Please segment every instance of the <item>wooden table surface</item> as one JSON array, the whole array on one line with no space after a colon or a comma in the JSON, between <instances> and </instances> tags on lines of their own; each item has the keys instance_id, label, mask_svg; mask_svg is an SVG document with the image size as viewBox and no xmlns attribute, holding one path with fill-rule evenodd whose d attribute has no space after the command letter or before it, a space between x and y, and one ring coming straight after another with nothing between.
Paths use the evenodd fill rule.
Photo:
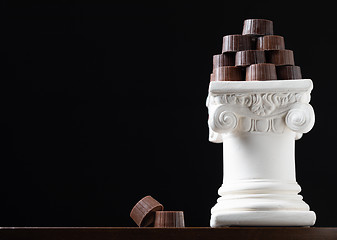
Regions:
<instances>
[{"instance_id":1,"label":"wooden table surface","mask_svg":"<svg viewBox=\"0 0 337 240\"><path fill-rule=\"evenodd\" d=\"M79 239L84 240L110 240L117 239L121 240L125 239L170 240L188 239L195 240L231 239L236 240L311 240L337 240L337 228L293 227L232 227L220 228L198 227L174 228L150 228L102 227L15 227L4 227L0 229L0 239L4 240L21 239L28 240L32 239L37 240L75 240Z\"/></svg>"}]
</instances>

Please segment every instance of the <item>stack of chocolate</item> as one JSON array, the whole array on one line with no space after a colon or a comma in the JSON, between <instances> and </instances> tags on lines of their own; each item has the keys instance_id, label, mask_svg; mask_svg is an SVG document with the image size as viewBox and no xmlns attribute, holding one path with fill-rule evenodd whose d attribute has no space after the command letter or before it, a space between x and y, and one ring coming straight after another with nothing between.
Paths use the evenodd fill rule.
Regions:
<instances>
[{"instance_id":1,"label":"stack of chocolate","mask_svg":"<svg viewBox=\"0 0 337 240\"><path fill-rule=\"evenodd\" d=\"M253 81L276 80L302 79L300 66L295 66L293 51L285 48L284 37L277 35L273 35L273 21L262 19L246 19L244 23L242 35L228 35L223 37L222 54L213 55L213 71L211 75L211 81Z\"/></svg>"}]
</instances>

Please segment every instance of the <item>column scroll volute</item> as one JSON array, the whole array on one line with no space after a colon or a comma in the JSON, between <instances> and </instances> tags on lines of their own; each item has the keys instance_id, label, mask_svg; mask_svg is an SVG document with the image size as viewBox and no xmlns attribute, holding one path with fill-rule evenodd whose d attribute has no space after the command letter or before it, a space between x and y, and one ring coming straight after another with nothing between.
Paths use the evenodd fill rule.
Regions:
<instances>
[{"instance_id":1,"label":"column scroll volute","mask_svg":"<svg viewBox=\"0 0 337 240\"><path fill-rule=\"evenodd\" d=\"M217 133L226 133L234 131L237 127L238 125L238 121L239 121L237 116L234 112L230 110L224 105L220 105L210 114L208 123L211 130Z\"/></svg>"},{"instance_id":2,"label":"column scroll volute","mask_svg":"<svg viewBox=\"0 0 337 240\"><path fill-rule=\"evenodd\" d=\"M285 117L285 122L288 128L297 133L301 134L306 133L310 131L314 125L315 121L315 116L314 111L311 105L307 103L298 103L300 102L293 104L290 108Z\"/></svg>"}]
</instances>

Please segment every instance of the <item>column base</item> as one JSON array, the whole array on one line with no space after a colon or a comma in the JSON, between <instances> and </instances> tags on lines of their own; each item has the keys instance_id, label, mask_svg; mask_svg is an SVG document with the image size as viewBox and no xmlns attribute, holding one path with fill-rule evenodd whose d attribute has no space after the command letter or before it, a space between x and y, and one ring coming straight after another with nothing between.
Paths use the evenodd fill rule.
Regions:
<instances>
[{"instance_id":1,"label":"column base","mask_svg":"<svg viewBox=\"0 0 337 240\"><path fill-rule=\"evenodd\" d=\"M311 211L226 211L213 213L212 214L210 223L211 227L239 226L311 226L315 224L316 216L315 212Z\"/></svg>"}]
</instances>

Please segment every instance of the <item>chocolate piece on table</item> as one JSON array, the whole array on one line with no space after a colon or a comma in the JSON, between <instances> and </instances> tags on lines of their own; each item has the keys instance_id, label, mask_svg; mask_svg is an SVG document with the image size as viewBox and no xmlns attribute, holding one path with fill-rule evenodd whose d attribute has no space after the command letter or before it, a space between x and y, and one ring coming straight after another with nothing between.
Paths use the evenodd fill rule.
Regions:
<instances>
[{"instance_id":1,"label":"chocolate piece on table","mask_svg":"<svg viewBox=\"0 0 337 240\"><path fill-rule=\"evenodd\" d=\"M270 51L266 52L266 58L267 62L275 64L277 66L291 65L295 65L294 60L294 55L292 50L272 50L274 51Z\"/></svg>"},{"instance_id":2,"label":"chocolate piece on table","mask_svg":"<svg viewBox=\"0 0 337 240\"><path fill-rule=\"evenodd\" d=\"M223 37L223 38L222 52L235 52L239 51L248 50L252 49L252 37L248 35L240 35L236 34L238 35L227 35Z\"/></svg>"},{"instance_id":3,"label":"chocolate piece on table","mask_svg":"<svg viewBox=\"0 0 337 240\"><path fill-rule=\"evenodd\" d=\"M163 209L163 205L161 204L156 200L150 196L145 196L147 197L142 198L133 208L131 211L130 216L135 222L139 227L145 227L150 225L154 222L155 216L155 212L158 211L162 211Z\"/></svg>"},{"instance_id":4,"label":"chocolate piece on table","mask_svg":"<svg viewBox=\"0 0 337 240\"><path fill-rule=\"evenodd\" d=\"M298 66L277 66L276 69L277 74L277 78L280 80L301 79L302 79L301 70L302 69Z\"/></svg>"},{"instance_id":5,"label":"chocolate piece on table","mask_svg":"<svg viewBox=\"0 0 337 240\"><path fill-rule=\"evenodd\" d=\"M235 62L235 66L245 67L252 64L263 63L265 63L266 62L265 53L263 50L247 50L243 51L240 51L236 53Z\"/></svg>"},{"instance_id":6,"label":"chocolate piece on table","mask_svg":"<svg viewBox=\"0 0 337 240\"><path fill-rule=\"evenodd\" d=\"M272 35L273 33L273 22L269 20L263 19L246 19L244 22L244 24L242 34L245 35Z\"/></svg>"},{"instance_id":7,"label":"chocolate piece on table","mask_svg":"<svg viewBox=\"0 0 337 240\"><path fill-rule=\"evenodd\" d=\"M211 75L211 77L214 81L243 81L244 79L243 71L241 68L233 66L224 66L222 67L221 67L214 69L213 74L213 79Z\"/></svg>"},{"instance_id":8,"label":"chocolate piece on table","mask_svg":"<svg viewBox=\"0 0 337 240\"><path fill-rule=\"evenodd\" d=\"M224 66L234 66L235 62L235 53L227 52L228 53L216 54L218 55L213 55L213 69Z\"/></svg>"},{"instance_id":9,"label":"chocolate piece on table","mask_svg":"<svg viewBox=\"0 0 337 240\"><path fill-rule=\"evenodd\" d=\"M155 215L155 218L154 227L164 228L167 227L185 227L183 211L157 211Z\"/></svg>"},{"instance_id":10,"label":"chocolate piece on table","mask_svg":"<svg viewBox=\"0 0 337 240\"><path fill-rule=\"evenodd\" d=\"M256 43L256 49L259 50L280 50L285 49L285 44L284 39L282 36L274 35L269 35L265 36L257 38Z\"/></svg>"},{"instance_id":11,"label":"chocolate piece on table","mask_svg":"<svg viewBox=\"0 0 337 240\"><path fill-rule=\"evenodd\" d=\"M277 78L276 69L274 64L266 63L263 63L259 64L253 64L247 67L246 70L246 81L258 81L273 80L277 80Z\"/></svg>"}]
</instances>

